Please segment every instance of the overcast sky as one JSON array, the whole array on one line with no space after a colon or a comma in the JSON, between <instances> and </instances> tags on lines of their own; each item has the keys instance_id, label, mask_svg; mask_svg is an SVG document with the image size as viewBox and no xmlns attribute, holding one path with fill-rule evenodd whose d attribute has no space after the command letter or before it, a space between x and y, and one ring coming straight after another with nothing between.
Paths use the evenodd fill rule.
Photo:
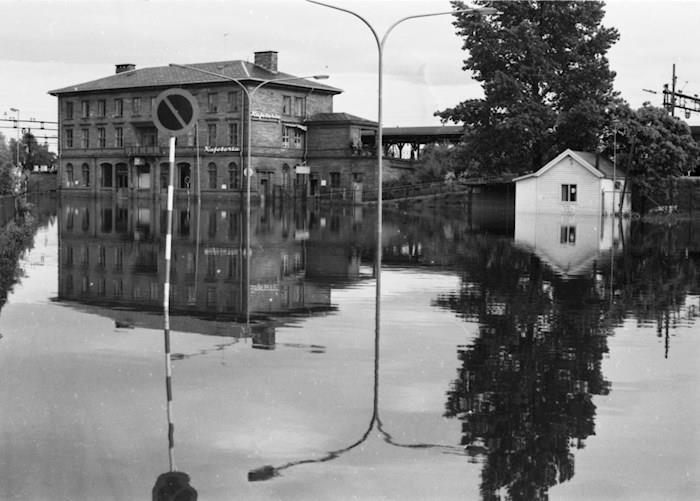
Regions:
<instances>
[{"instance_id":1,"label":"overcast sky","mask_svg":"<svg viewBox=\"0 0 700 501\"><path fill-rule=\"evenodd\" d=\"M377 48L368 28L354 16L299 0L166 0L92 0L88 1L68 0L38 1L0 0L0 60L0 118L14 117L9 108L20 108L22 118L56 120L56 101L47 91L113 74L115 63L135 63L137 67L236 59L253 59L253 51L278 50L280 70L301 76L322 73L330 74L329 84L345 90L335 101L334 109L376 120ZM700 1L640 1L612 0L607 3L604 24L618 29L622 38L608 53L612 68L617 72L615 87L634 108L647 101L661 106L663 84L671 81L672 64L677 66L678 88L689 94L700 94ZM387 127L438 124L434 112L480 94L480 88L461 68L465 55L452 23L452 15L406 21L391 33L385 49L384 123ZM355 10L373 25L381 37L393 22L408 15L451 10L448 0L327 0L332 4ZM700 126L700 114L693 115L688 122ZM1 129L6 135L13 136L13 130ZM660 92L656 96L642 89Z\"/></svg>"}]
</instances>

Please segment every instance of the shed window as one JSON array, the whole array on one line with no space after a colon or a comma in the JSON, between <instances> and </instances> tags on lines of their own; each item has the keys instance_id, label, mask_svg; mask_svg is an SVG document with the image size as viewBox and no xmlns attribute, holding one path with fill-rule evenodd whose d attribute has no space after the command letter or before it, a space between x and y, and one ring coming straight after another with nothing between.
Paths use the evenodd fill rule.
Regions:
<instances>
[{"instance_id":1,"label":"shed window","mask_svg":"<svg viewBox=\"0 0 700 501\"><path fill-rule=\"evenodd\" d=\"M561 184L561 200L565 202L577 202L577 185L573 184Z\"/></svg>"}]
</instances>

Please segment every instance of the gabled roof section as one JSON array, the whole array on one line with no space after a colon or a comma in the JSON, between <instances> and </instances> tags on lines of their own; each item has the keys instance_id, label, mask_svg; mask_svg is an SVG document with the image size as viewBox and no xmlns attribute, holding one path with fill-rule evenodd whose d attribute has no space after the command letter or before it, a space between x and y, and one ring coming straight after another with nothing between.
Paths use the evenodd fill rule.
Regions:
<instances>
[{"instance_id":1,"label":"gabled roof section","mask_svg":"<svg viewBox=\"0 0 700 501\"><path fill-rule=\"evenodd\" d=\"M72 93L93 92L140 88L180 86L231 82L228 79L198 72L190 69L172 66L158 66L126 71L95 80L49 91L50 95L56 95ZM239 60L228 61L187 64L190 66L211 72L217 73L246 82L256 83L265 80L271 80L286 79L278 84L281 85L325 92L332 94L339 94L343 90L312 80L303 79L293 80L286 80L295 76L290 74L281 72L273 73L251 62Z\"/></svg>"},{"instance_id":2,"label":"gabled roof section","mask_svg":"<svg viewBox=\"0 0 700 501\"><path fill-rule=\"evenodd\" d=\"M332 113L318 113L313 115L305 121L308 123L329 124L335 123L338 124L343 123L348 124L346 123L370 127L377 127L379 123L357 116L343 112L336 112Z\"/></svg>"},{"instance_id":3,"label":"gabled roof section","mask_svg":"<svg viewBox=\"0 0 700 501\"><path fill-rule=\"evenodd\" d=\"M625 174L620 168L615 168L610 160L599 154L591 152L576 151L567 148L566 150L535 172L522 176L513 179L514 182L534 177L539 177L548 171L566 157L571 157L595 176L599 178L607 178L612 179L613 177L624 178Z\"/></svg>"}]
</instances>

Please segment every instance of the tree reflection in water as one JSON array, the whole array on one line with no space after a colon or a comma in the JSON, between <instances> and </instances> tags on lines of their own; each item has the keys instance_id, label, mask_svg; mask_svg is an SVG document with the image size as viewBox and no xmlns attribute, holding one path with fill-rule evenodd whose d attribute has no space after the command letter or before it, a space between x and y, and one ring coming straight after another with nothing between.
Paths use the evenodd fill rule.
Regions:
<instances>
[{"instance_id":1,"label":"tree reflection in water","mask_svg":"<svg viewBox=\"0 0 700 501\"><path fill-rule=\"evenodd\" d=\"M492 242L476 239L464 267L461 290L439 297L435 303L480 324L479 336L473 343L458 350L458 375L448 390L445 415L462 420L462 442L474 462L483 462L480 490L482 499L547 500L549 488L574 476L574 450L584 447L585 439L594 433L595 406L591 396L608 394L610 388L601 371L601 360L608 350L607 338L630 311L639 319L655 319L659 325L679 310L689 292L698 291L697 259L693 260L687 245L675 242L670 229L637 227L621 256L609 267L596 264L588 276L568 278L557 276L534 255L518 250L505 241Z\"/></svg>"}]
</instances>

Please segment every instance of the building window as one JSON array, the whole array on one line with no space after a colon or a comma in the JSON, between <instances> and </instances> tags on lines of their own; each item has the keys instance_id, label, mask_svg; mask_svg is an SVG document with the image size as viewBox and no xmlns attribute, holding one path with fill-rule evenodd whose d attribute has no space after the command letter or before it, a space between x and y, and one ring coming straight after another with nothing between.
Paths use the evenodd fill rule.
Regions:
<instances>
[{"instance_id":1,"label":"building window","mask_svg":"<svg viewBox=\"0 0 700 501\"><path fill-rule=\"evenodd\" d=\"M111 164L107 163L100 164L101 170L101 179L102 181L101 186L105 188L111 188L113 184L113 169Z\"/></svg>"},{"instance_id":2,"label":"building window","mask_svg":"<svg viewBox=\"0 0 700 501\"><path fill-rule=\"evenodd\" d=\"M565 202L577 202L577 185L573 184L561 184L561 200Z\"/></svg>"},{"instance_id":3,"label":"building window","mask_svg":"<svg viewBox=\"0 0 700 501\"><path fill-rule=\"evenodd\" d=\"M71 101L67 101L65 104L65 119L73 119L74 117L74 103Z\"/></svg>"},{"instance_id":4,"label":"building window","mask_svg":"<svg viewBox=\"0 0 700 501\"><path fill-rule=\"evenodd\" d=\"M238 123L234 122L228 124L228 144L231 146L239 146L239 142Z\"/></svg>"},{"instance_id":5,"label":"building window","mask_svg":"<svg viewBox=\"0 0 700 501\"><path fill-rule=\"evenodd\" d=\"M229 189L239 189L239 168L235 162L231 162L228 166L229 182Z\"/></svg>"},{"instance_id":6,"label":"building window","mask_svg":"<svg viewBox=\"0 0 700 501\"><path fill-rule=\"evenodd\" d=\"M291 113L292 100L291 96L283 96L282 114L286 115L290 115Z\"/></svg>"},{"instance_id":7,"label":"building window","mask_svg":"<svg viewBox=\"0 0 700 501\"><path fill-rule=\"evenodd\" d=\"M207 125L208 135L208 145L212 146L216 146L217 128L216 124L209 124Z\"/></svg>"},{"instance_id":8,"label":"building window","mask_svg":"<svg viewBox=\"0 0 700 501\"><path fill-rule=\"evenodd\" d=\"M90 105L89 101L85 100L84 100L82 101L81 102L81 114L82 118L89 118L90 114Z\"/></svg>"},{"instance_id":9,"label":"building window","mask_svg":"<svg viewBox=\"0 0 700 501\"><path fill-rule=\"evenodd\" d=\"M157 128L139 128L138 131L141 146L149 147L153 147L157 145Z\"/></svg>"},{"instance_id":10,"label":"building window","mask_svg":"<svg viewBox=\"0 0 700 501\"><path fill-rule=\"evenodd\" d=\"M105 117L106 113L106 101L104 100L98 100L97 103L97 116L100 117Z\"/></svg>"},{"instance_id":11,"label":"building window","mask_svg":"<svg viewBox=\"0 0 700 501\"><path fill-rule=\"evenodd\" d=\"M66 148L73 148L74 144L74 142L73 129L65 129L65 144Z\"/></svg>"},{"instance_id":12,"label":"building window","mask_svg":"<svg viewBox=\"0 0 700 501\"><path fill-rule=\"evenodd\" d=\"M73 166L71 163L67 163L65 169L65 173L66 185L68 186L72 186L74 182L74 173Z\"/></svg>"},{"instance_id":13,"label":"building window","mask_svg":"<svg viewBox=\"0 0 700 501\"><path fill-rule=\"evenodd\" d=\"M141 113L141 97L134 97L132 100L132 114L135 115L140 115Z\"/></svg>"},{"instance_id":14,"label":"building window","mask_svg":"<svg viewBox=\"0 0 700 501\"><path fill-rule=\"evenodd\" d=\"M570 244L572 245L576 243L576 226L560 226L560 244Z\"/></svg>"},{"instance_id":15,"label":"building window","mask_svg":"<svg viewBox=\"0 0 700 501\"><path fill-rule=\"evenodd\" d=\"M294 97L294 114L301 117L305 116L306 112L306 99L303 97Z\"/></svg>"},{"instance_id":16,"label":"building window","mask_svg":"<svg viewBox=\"0 0 700 501\"><path fill-rule=\"evenodd\" d=\"M104 268L106 264L106 247L103 245L98 245L98 266Z\"/></svg>"},{"instance_id":17,"label":"building window","mask_svg":"<svg viewBox=\"0 0 700 501\"><path fill-rule=\"evenodd\" d=\"M104 127L99 127L97 128L98 138L98 147L101 148L105 148L106 146L106 131Z\"/></svg>"},{"instance_id":18,"label":"building window","mask_svg":"<svg viewBox=\"0 0 700 501\"><path fill-rule=\"evenodd\" d=\"M341 185L341 173L339 172L331 172L330 175L330 187L333 188L339 188Z\"/></svg>"},{"instance_id":19,"label":"building window","mask_svg":"<svg viewBox=\"0 0 700 501\"><path fill-rule=\"evenodd\" d=\"M115 117L122 117L123 115L123 99L119 98L114 99L115 113Z\"/></svg>"},{"instance_id":20,"label":"building window","mask_svg":"<svg viewBox=\"0 0 700 501\"><path fill-rule=\"evenodd\" d=\"M119 148L123 147L123 128L121 127L116 127L115 130L115 147Z\"/></svg>"},{"instance_id":21,"label":"building window","mask_svg":"<svg viewBox=\"0 0 700 501\"><path fill-rule=\"evenodd\" d=\"M114 259L114 266L115 270L122 270L123 268L123 250L120 248L115 248Z\"/></svg>"},{"instance_id":22,"label":"building window","mask_svg":"<svg viewBox=\"0 0 700 501\"><path fill-rule=\"evenodd\" d=\"M283 147L288 148L290 143L290 128L288 127L283 127L282 145Z\"/></svg>"},{"instance_id":23,"label":"building window","mask_svg":"<svg viewBox=\"0 0 700 501\"><path fill-rule=\"evenodd\" d=\"M303 146L303 131L297 128L293 128L292 131L292 140L294 148L302 148Z\"/></svg>"},{"instance_id":24,"label":"building window","mask_svg":"<svg viewBox=\"0 0 700 501\"><path fill-rule=\"evenodd\" d=\"M84 127L81 131L81 148L86 149L90 147L89 140L89 129L85 128Z\"/></svg>"},{"instance_id":25,"label":"building window","mask_svg":"<svg viewBox=\"0 0 700 501\"><path fill-rule=\"evenodd\" d=\"M228 111L235 112L239 111L240 99L240 91L229 91L227 95L227 99Z\"/></svg>"},{"instance_id":26,"label":"building window","mask_svg":"<svg viewBox=\"0 0 700 501\"><path fill-rule=\"evenodd\" d=\"M208 112L213 113L217 112L218 97L218 93L212 92L211 92L207 94L207 104Z\"/></svg>"},{"instance_id":27,"label":"building window","mask_svg":"<svg viewBox=\"0 0 700 501\"><path fill-rule=\"evenodd\" d=\"M155 112L156 101L156 97L155 96L151 96L150 99L149 113L154 114Z\"/></svg>"},{"instance_id":28,"label":"building window","mask_svg":"<svg viewBox=\"0 0 700 501\"><path fill-rule=\"evenodd\" d=\"M90 186L90 169L88 164L83 162L82 167L82 171L83 181L85 186L88 187Z\"/></svg>"},{"instance_id":29,"label":"building window","mask_svg":"<svg viewBox=\"0 0 700 501\"><path fill-rule=\"evenodd\" d=\"M216 238L217 232L217 210L210 210L208 214L208 236L212 239ZM215 259L215 255L210 255L209 258Z\"/></svg>"},{"instance_id":30,"label":"building window","mask_svg":"<svg viewBox=\"0 0 700 501\"><path fill-rule=\"evenodd\" d=\"M217 168L215 162L210 162L208 165L208 185L209 189L217 189Z\"/></svg>"}]
</instances>

